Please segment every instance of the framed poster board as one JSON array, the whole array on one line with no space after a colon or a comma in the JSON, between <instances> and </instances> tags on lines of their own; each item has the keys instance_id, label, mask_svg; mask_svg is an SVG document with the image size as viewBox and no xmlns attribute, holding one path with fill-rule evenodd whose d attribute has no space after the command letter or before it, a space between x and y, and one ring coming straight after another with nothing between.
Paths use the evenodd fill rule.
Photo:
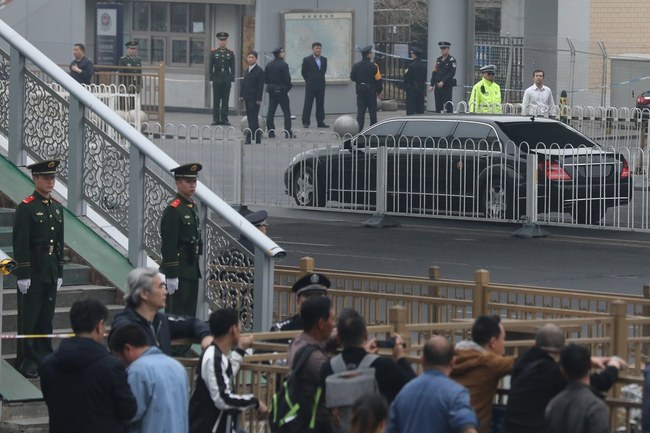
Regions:
<instances>
[{"instance_id":1,"label":"framed poster board","mask_svg":"<svg viewBox=\"0 0 650 433\"><path fill-rule=\"evenodd\" d=\"M310 10L303 11L292 10L282 12L283 24L283 44L286 54L285 60L288 64L293 82L304 82L301 73L302 59L312 53L311 46L313 42L322 42L322 54L328 61L326 76L327 83L350 83L349 75L352 67L353 45L352 40L353 34L354 14L353 10L343 11L334 11Z\"/></svg>"}]
</instances>

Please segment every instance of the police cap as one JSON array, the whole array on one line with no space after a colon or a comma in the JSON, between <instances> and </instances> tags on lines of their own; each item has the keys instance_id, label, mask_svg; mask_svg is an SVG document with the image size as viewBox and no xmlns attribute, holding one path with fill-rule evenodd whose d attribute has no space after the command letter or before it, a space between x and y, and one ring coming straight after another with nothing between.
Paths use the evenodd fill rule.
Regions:
<instances>
[{"instance_id":1,"label":"police cap","mask_svg":"<svg viewBox=\"0 0 650 433\"><path fill-rule=\"evenodd\" d=\"M360 51L362 55L364 55L372 51L373 49L373 44L369 45L359 48L359 52Z\"/></svg>"},{"instance_id":2,"label":"police cap","mask_svg":"<svg viewBox=\"0 0 650 433\"><path fill-rule=\"evenodd\" d=\"M279 46L272 50L272 52L276 57L278 56L280 52L284 50L283 46Z\"/></svg>"},{"instance_id":3,"label":"police cap","mask_svg":"<svg viewBox=\"0 0 650 433\"><path fill-rule=\"evenodd\" d=\"M48 160L41 162L32 164L26 167L32 172L32 175L56 174L56 169L61 162L58 160Z\"/></svg>"},{"instance_id":4,"label":"police cap","mask_svg":"<svg viewBox=\"0 0 650 433\"><path fill-rule=\"evenodd\" d=\"M125 43L125 47L136 47L138 46L138 42L134 40L131 40Z\"/></svg>"},{"instance_id":5,"label":"police cap","mask_svg":"<svg viewBox=\"0 0 650 433\"><path fill-rule=\"evenodd\" d=\"M261 226L266 225L266 220L268 216L268 214L266 210L261 210L259 211L250 213L246 215L245 216L246 219L252 224L257 227L257 226Z\"/></svg>"},{"instance_id":6,"label":"police cap","mask_svg":"<svg viewBox=\"0 0 650 433\"><path fill-rule=\"evenodd\" d=\"M315 291L326 292L330 285L331 284L328 278L321 274L315 273L309 273L297 280L292 287L292 291L297 295L301 295L307 292Z\"/></svg>"},{"instance_id":7,"label":"police cap","mask_svg":"<svg viewBox=\"0 0 650 433\"><path fill-rule=\"evenodd\" d=\"M423 53L422 49L421 49L417 47L413 47L409 50L413 53L418 57L421 57Z\"/></svg>"},{"instance_id":8,"label":"police cap","mask_svg":"<svg viewBox=\"0 0 650 433\"><path fill-rule=\"evenodd\" d=\"M450 42L445 41L441 41L437 43L441 49L444 48L450 48L451 44Z\"/></svg>"},{"instance_id":9,"label":"police cap","mask_svg":"<svg viewBox=\"0 0 650 433\"><path fill-rule=\"evenodd\" d=\"M198 172L202 170L202 165L198 163L190 163L188 164L182 165L170 170L170 171L174 173L175 178L198 178Z\"/></svg>"},{"instance_id":10,"label":"police cap","mask_svg":"<svg viewBox=\"0 0 650 433\"><path fill-rule=\"evenodd\" d=\"M229 35L227 32L220 32L216 34L217 39L222 40L228 39Z\"/></svg>"},{"instance_id":11,"label":"police cap","mask_svg":"<svg viewBox=\"0 0 650 433\"><path fill-rule=\"evenodd\" d=\"M480 72L482 73L486 73L490 72L495 73L496 69L496 66L491 64L489 65L487 65L480 68Z\"/></svg>"}]
</instances>

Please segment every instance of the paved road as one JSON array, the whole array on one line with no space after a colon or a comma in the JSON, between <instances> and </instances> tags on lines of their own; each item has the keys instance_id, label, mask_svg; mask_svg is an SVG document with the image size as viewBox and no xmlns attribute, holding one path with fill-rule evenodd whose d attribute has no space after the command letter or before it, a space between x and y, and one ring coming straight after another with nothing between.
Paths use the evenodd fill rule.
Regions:
<instances>
[{"instance_id":1,"label":"paved road","mask_svg":"<svg viewBox=\"0 0 650 433\"><path fill-rule=\"evenodd\" d=\"M315 258L317 267L394 274L427 276L429 266L438 265L444 278L472 280L475 270L482 268L490 270L493 282L632 294L642 294L643 284L650 284L650 234L556 227L546 227L552 236L541 239L521 239L511 237L518 225L449 220L434 220L415 218L398 218L402 225L398 228L377 229L367 228L361 224L368 216L341 213L270 208L270 236L287 251L288 255L283 264L298 265L300 257L307 256Z\"/></svg>"}]
</instances>

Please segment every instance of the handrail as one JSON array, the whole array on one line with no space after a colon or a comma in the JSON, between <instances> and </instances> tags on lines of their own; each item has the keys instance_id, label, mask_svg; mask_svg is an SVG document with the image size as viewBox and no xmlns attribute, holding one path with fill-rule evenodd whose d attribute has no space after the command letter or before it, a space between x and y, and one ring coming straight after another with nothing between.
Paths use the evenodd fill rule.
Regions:
<instances>
[{"instance_id":1,"label":"handrail","mask_svg":"<svg viewBox=\"0 0 650 433\"><path fill-rule=\"evenodd\" d=\"M82 104L102 117L104 121L123 136L144 155L160 167L168 172L178 165L175 160L159 150L157 146L145 137L93 95L58 66L4 22L0 19L0 36L23 55L27 59L47 73ZM267 256L279 260L286 256L286 252L273 241L256 228L247 220L203 184L198 182L195 196L207 207L216 213L231 225L236 228L260 250Z\"/></svg>"}]
</instances>

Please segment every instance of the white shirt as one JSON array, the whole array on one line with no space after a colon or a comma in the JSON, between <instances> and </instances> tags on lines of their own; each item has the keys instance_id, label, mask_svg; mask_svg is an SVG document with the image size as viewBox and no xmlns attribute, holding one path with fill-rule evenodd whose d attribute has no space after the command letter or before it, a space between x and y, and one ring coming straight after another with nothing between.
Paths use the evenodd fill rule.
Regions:
<instances>
[{"instance_id":1,"label":"white shirt","mask_svg":"<svg viewBox=\"0 0 650 433\"><path fill-rule=\"evenodd\" d=\"M526 89L524 95L522 103L523 107L522 113L530 115L541 115L547 113L549 108L555 105L552 93L549 87L544 85L540 88L534 84Z\"/></svg>"}]
</instances>

